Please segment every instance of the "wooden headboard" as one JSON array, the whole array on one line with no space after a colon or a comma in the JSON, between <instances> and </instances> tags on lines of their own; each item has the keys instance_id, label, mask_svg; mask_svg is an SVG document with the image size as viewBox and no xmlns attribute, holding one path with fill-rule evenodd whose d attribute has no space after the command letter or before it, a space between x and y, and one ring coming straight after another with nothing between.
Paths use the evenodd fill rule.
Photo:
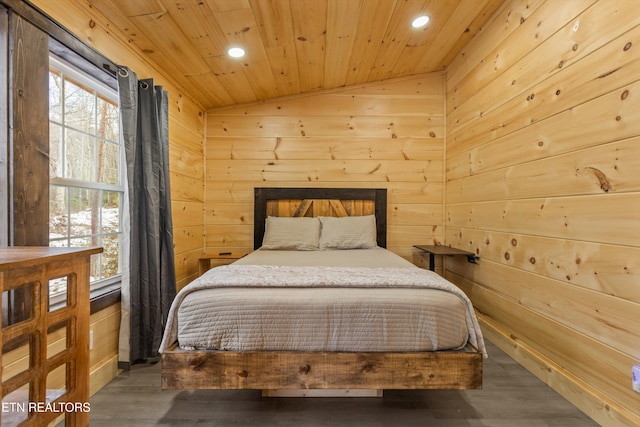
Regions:
<instances>
[{"instance_id":1,"label":"wooden headboard","mask_svg":"<svg viewBox=\"0 0 640 427\"><path fill-rule=\"evenodd\" d=\"M286 216L290 217L301 216L357 216L374 214L376 218L377 234L377 245L386 248L387 208L387 196L386 189L322 188L258 188L254 189L254 249L258 249L262 243L265 230L265 221L267 216Z\"/></svg>"}]
</instances>

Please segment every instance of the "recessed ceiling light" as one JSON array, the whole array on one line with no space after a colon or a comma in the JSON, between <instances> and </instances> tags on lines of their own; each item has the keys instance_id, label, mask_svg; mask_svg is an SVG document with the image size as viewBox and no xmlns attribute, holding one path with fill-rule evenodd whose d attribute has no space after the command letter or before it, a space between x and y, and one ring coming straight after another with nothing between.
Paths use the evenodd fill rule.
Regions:
<instances>
[{"instance_id":1,"label":"recessed ceiling light","mask_svg":"<svg viewBox=\"0 0 640 427\"><path fill-rule=\"evenodd\" d=\"M414 28L421 28L427 25L427 24L430 20L430 17L426 15L423 15L416 18L412 21L411 26Z\"/></svg>"},{"instance_id":2,"label":"recessed ceiling light","mask_svg":"<svg viewBox=\"0 0 640 427\"><path fill-rule=\"evenodd\" d=\"M234 58L239 58L244 56L245 54L245 50L239 47L231 47L233 48L229 48L227 52L229 56L233 57Z\"/></svg>"}]
</instances>

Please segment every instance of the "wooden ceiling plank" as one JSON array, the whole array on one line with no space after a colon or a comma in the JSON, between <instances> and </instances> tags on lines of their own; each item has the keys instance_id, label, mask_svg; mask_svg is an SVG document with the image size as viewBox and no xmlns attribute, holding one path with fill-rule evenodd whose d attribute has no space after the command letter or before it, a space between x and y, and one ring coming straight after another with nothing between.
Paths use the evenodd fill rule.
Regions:
<instances>
[{"instance_id":1,"label":"wooden ceiling plank","mask_svg":"<svg viewBox=\"0 0 640 427\"><path fill-rule=\"evenodd\" d=\"M206 0L210 7L213 12L217 13L226 12L243 9L250 7L248 0Z\"/></svg>"},{"instance_id":2,"label":"wooden ceiling plank","mask_svg":"<svg viewBox=\"0 0 640 427\"><path fill-rule=\"evenodd\" d=\"M368 77L380 46L383 42L385 33L394 8L395 8L396 0L375 0L365 2L360 10L358 27L351 57L349 63L347 79L345 83L348 85L367 82Z\"/></svg>"},{"instance_id":3,"label":"wooden ceiling plank","mask_svg":"<svg viewBox=\"0 0 640 427\"><path fill-rule=\"evenodd\" d=\"M162 4L160 0L112 0L119 13L130 18L136 16L150 15L154 14L165 13L166 9Z\"/></svg>"},{"instance_id":4,"label":"wooden ceiling plank","mask_svg":"<svg viewBox=\"0 0 640 427\"><path fill-rule=\"evenodd\" d=\"M481 13L485 13L485 20L491 16L502 3L502 0L462 0L455 9L451 9L451 13L446 18L446 22L442 22L438 31L422 52L422 57L415 68L412 72L417 73L423 72L424 69L432 69L436 63L439 69L444 69L448 64L442 60L446 57L454 58L464 46L464 44L460 44L458 40L464 40L466 44L474 34L470 35L472 26L476 32L487 21L476 22L474 27L474 21ZM491 11L487 16L487 9Z\"/></svg>"},{"instance_id":5,"label":"wooden ceiling plank","mask_svg":"<svg viewBox=\"0 0 640 427\"><path fill-rule=\"evenodd\" d=\"M424 9L425 0L406 0L396 4L384 37L368 78L369 81L376 81L383 80L389 77L397 62L401 60L406 61L401 56L404 47L408 42L412 34L412 29L410 24L411 20Z\"/></svg>"},{"instance_id":6,"label":"wooden ceiling plank","mask_svg":"<svg viewBox=\"0 0 640 427\"><path fill-rule=\"evenodd\" d=\"M135 45L144 52L148 52L153 51L154 44L147 38L143 32L139 30L136 26L121 10L120 0L90 0L89 3L97 10L111 21L115 27L122 31L128 38Z\"/></svg>"},{"instance_id":7,"label":"wooden ceiling plank","mask_svg":"<svg viewBox=\"0 0 640 427\"><path fill-rule=\"evenodd\" d=\"M191 42L196 50L202 58L219 55L224 55L227 48L227 44L226 37L214 18L213 12L207 3L197 0L184 0L179 3L169 0L162 0L166 8L177 24Z\"/></svg>"},{"instance_id":8,"label":"wooden ceiling plank","mask_svg":"<svg viewBox=\"0 0 640 427\"><path fill-rule=\"evenodd\" d=\"M235 60L226 58L229 63L241 64L241 70L245 77L241 79L239 74L235 74L240 84L244 84L246 80L259 100L277 97L278 95L272 73L270 71L271 67L269 63L253 12L247 2L247 7L216 13L215 17L227 40L230 47L234 45L242 46L246 51L246 56Z\"/></svg>"},{"instance_id":9,"label":"wooden ceiling plank","mask_svg":"<svg viewBox=\"0 0 640 427\"><path fill-rule=\"evenodd\" d=\"M272 74L276 84L276 89L279 96L286 96L300 93L300 77L296 52L289 0L272 1L268 2L260 0L249 0L253 11L263 43L265 51L269 59Z\"/></svg>"},{"instance_id":10,"label":"wooden ceiling plank","mask_svg":"<svg viewBox=\"0 0 640 427\"><path fill-rule=\"evenodd\" d=\"M294 95L301 93L300 75L296 55L296 50L295 45L291 46L282 46L267 48L265 50L268 56L273 78L276 84L275 89L279 97Z\"/></svg>"},{"instance_id":11,"label":"wooden ceiling plank","mask_svg":"<svg viewBox=\"0 0 640 427\"><path fill-rule=\"evenodd\" d=\"M415 71L417 73L428 72L434 69L446 69L467 44L481 31L497 11L502 7L504 0L488 0L483 8L472 20L467 26L464 32L455 40L455 44L447 48L448 50L441 57L440 61L436 63L432 60L421 61ZM446 34L438 36L441 37L446 37Z\"/></svg>"},{"instance_id":12,"label":"wooden ceiling plank","mask_svg":"<svg viewBox=\"0 0 640 427\"><path fill-rule=\"evenodd\" d=\"M350 60L352 54L358 28L359 15L362 8L363 0L353 0L349 1L339 0L329 0L327 11L327 28L324 80L325 78L324 87L340 87L345 85L346 83Z\"/></svg>"},{"instance_id":13,"label":"wooden ceiling plank","mask_svg":"<svg viewBox=\"0 0 640 427\"><path fill-rule=\"evenodd\" d=\"M149 40L156 41L163 41L155 43L153 51L161 52L164 57L159 64L162 65L169 61L173 62L180 71L183 76L198 74L206 74L209 70L208 66L179 27L168 13L141 15L130 18L134 23L146 36Z\"/></svg>"},{"instance_id":14,"label":"wooden ceiling plank","mask_svg":"<svg viewBox=\"0 0 640 427\"><path fill-rule=\"evenodd\" d=\"M235 61L231 61L225 56L206 57L205 59L214 76L219 84L224 87L226 92L229 93L233 104L240 104L248 102L258 101L256 94L243 70L243 63L239 60Z\"/></svg>"},{"instance_id":15,"label":"wooden ceiling plank","mask_svg":"<svg viewBox=\"0 0 640 427\"><path fill-rule=\"evenodd\" d=\"M227 105L239 102L248 102L257 100L253 92L249 94L242 92L231 95L238 87L225 81L225 76L235 71L228 66L229 62L222 68L219 61L211 58L226 58L227 41L223 31L219 26L208 3L197 0L190 0L180 3L163 0L165 6L179 27L184 31L185 35L191 42L194 48L207 64L209 70L202 74L187 75L187 79L192 85L196 85L199 91L208 101L204 104L206 108L212 108L222 105ZM237 86L242 89L251 87L247 84ZM240 69L239 75L243 75Z\"/></svg>"},{"instance_id":16,"label":"wooden ceiling plank","mask_svg":"<svg viewBox=\"0 0 640 427\"><path fill-rule=\"evenodd\" d=\"M302 92L313 92L324 88L324 69L326 34L327 6L326 1L296 1L290 2L295 42L300 74L300 84Z\"/></svg>"},{"instance_id":17,"label":"wooden ceiling plank","mask_svg":"<svg viewBox=\"0 0 640 427\"><path fill-rule=\"evenodd\" d=\"M146 53L152 62L159 65L170 75L184 87L188 94L200 103L206 109L222 105L228 105L233 104L233 100L220 83L214 76L212 72L198 75L184 76L173 61L166 61L166 56L161 52L151 51L147 50ZM142 77L150 77L148 76L139 76Z\"/></svg>"},{"instance_id":18,"label":"wooden ceiling plank","mask_svg":"<svg viewBox=\"0 0 640 427\"><path fill-rule=\"evenodd\" d=\"M442 37L448 40L456 37L458 29L451 25L447 29L447 24L451 23L450 17L454 15L454 11L462 5L466 5L464 2L472 1L474 5L477 0L462 0L457 5L439 0L428 0L414 16L424 14L432 17L429 23L423 28L416 29L412 28L410 34L408 41L402 49L400 54L401 60L396 63L390 71L386 74L386 78L391 78L414 74L417 67L421 60L426 57L430 65L439 62L435 59L439 58ZM434 45L439 47L435 50L431 49ZM476 2L481 4L486 0ZM468 9L460 9L465 11Z\"/></svg>"},{"instance_id":19,"label":"wooden ceiling plank","mask_svg":"<svg viewBox=\"0 0 640 427\"><path fill-rule=\"evenodd\" d=\"M263 39L263 43L265 47L271 47L287 45L293 45L294 32L293 32L291 12L289 0L281 0L266 2L262 0L250 0L250 5L259 28L258 28Z\"/></svg>"}]
</instances>

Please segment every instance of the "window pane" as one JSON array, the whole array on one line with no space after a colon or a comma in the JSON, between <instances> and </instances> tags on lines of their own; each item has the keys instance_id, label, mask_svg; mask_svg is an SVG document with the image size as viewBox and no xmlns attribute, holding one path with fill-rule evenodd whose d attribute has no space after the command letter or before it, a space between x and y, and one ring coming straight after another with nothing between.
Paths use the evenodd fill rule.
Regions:
<instances>
[{"instance_id":1,"label":"window pane","mask_svg":"<svg viewBox=\"0 0 640 427\"><path fill-rule=\"evenodd\" d=\"M68 222L67 199L67 188L53 185L50 188L50 193L49 234L49 239L55 239L66 238L68 235Z\"/></svg>"},{"instance_id":2,"label":"window pane","mask_svg":"<svg viewBox=\"0 0 640 427\"><path fill-rule=\"evenodd\" d=\"M120 231L121 218L120 213L121 194L119 192L111 191L103 191L102 202L102 233L116 233Z\"/></svg>"},{"instance_id":3,"label":"window pane","mask_svg":"<svg viewBox=\"0 0 640 427\"><path fill-rule=\"evenodd\" d=\"M90 283L92 284L98 280L102 279L101 270L101 262L102 254L95 254L90 256Z\"/></svg>"},{"instance_id":4,"label":"window pane","mask_svg":"<svg viewBox=\"0 0 640 427\"><path fill-rule=\"evenodd\" d=\"M61 99L62 87L62 79L60 73L54 70L50 70L49 79L49 114L50 120L53 120L57 122L61 122L62 118L62 103Z\"/></svg>"},{"instance_id":5,"label":"window pane","mask_svg":"<svg viewBox=\"0 0 640 427\"><path fill-rule=\"evenodd\" d=\"M117 105L98 97L97 101L98 115L98 130L97 135L109 141L117 143L119 139L119 113Z\"/></svg>"},{"instance_id":6,"label":"window pane","mask_svg":"<svg viewBox=\"0 0 640 427\"><path fill-rule=\"evenodd\" d=\"M96 99L94 94L89 92L82 87L67 79L65 80L64 101L64 121L66 126L88 133L95 134L95 107Z\"/></svg>"},{"instance_id":7,"label":"window pane","mask_svg":"<svg viewBox=\"0 0 640 427\"><path fill-rule=\"evenodd\" d=\"M119 146L113 143L104 141L98 141L98 181L102 183L117 185L120 183L118 166L119 164Z\"/></svg>"},{"instance_id":8,"label":"window pane","mask_svg":"<svg viewBox=\"0 0 640 427\"><path fill-rule=\"evenodd\" d=\"M49 165L51 177L63 177L63 165L61 160L63 157L62 132L62 128L61 126L50 122L49 130L50 136L50 160Z\"/></svg>"},{"instance_id":9,"label":"window pane","mask_svg":"<svg viewBox=\"0 0 640 427\"><path fill-rule=\"evenodd\" d=\"M65 138L65 156L66 166L65 177L89 182L94 181L95 171L96 166L95 161L95 138L72 130L67 130Z\"/></svg>"},{"instance_id":10,"label":"window pane","mask_svg":"<svg viewBox=\"0 0 640 427\"><path fill-rule=\"evenodd\" d=\"M88 244L81 246L98 246L99 242L95 236L101 232L100 223L100 191L96 190L77 188L69 188L71 237L78 236L93 236L93 244L90 239Z\"/></svg>"},{"instance_id":11,"label":"window pane","mask_svg":"<svg viewBox=\"0 0 640 427\"><path fill-rule=\"evenodd\" d=\"M120 238L118 234L114 234L112 235L107 235L103 236L102 243L104 250L102 257L102 278L107 278L121 273L119 258L120 248L119 249L120 242Z\"/></svg>"},{"instance_id":12,"label":"window pane","mask_svg":"<svg viewBox=\"0 0 640 427\"><path fill-rule=\"evenodd\" d=\"M70 247L91 247L92 245L92 241L90 237L85 237L87 238L72 238L70 241Z\"/></svg>"}]
</instances>

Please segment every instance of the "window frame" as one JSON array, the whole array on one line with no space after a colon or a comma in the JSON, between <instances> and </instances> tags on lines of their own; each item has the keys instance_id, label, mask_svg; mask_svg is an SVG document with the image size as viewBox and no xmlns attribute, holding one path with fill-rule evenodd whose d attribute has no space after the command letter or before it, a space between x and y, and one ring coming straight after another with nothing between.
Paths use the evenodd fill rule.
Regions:
<instances>
[{"instance_id":1,"label":"window frame","mask_svg":"<svg viewBox=\"0 0 640 427\"><path fill-rule=\"evenodd\" d=\"M104 295L109 296L108 300L113 300L116 292L119 302L124 266L125 266L124 257L128 255L127 239L124 235L125 231L124 224L125 195L127 191L125 150L121 140L118 136L117 146L118 150L118 177L119 185L82 180L64 177L66 173L63 168L59 176L50 176L49 191L55 186L68 189L108 191L120 193L119 212L119 231L115 233L97 233L100 238L111 235L119 235L119 249L118 253L120 272L112 276L92 282L90 288L91 301ZM68 79L74 84L95 91L94 96L105 100L119 106L118 91L111 86L93 75L88 71L68 62L50 49L49 56L49 74L52 68L66 78L62 81ZM51 308L56 308L62 306L66 303L66 292L53 295L49 294ZM49 242L73 240L75 238L87 238L93 235L82 235L74 236L68 233L65 237L53 240L49 234ZM49 117L47 121L64 129L78 130L65 124L63 119L59 121L53 120ZM61 114L64 118L64 92L61 96L62 104ZM85 133L90 137L94 138L99 137L94 133ZM64 169L64 155L61 156L62 165ZM66 213L70 212L67 199ZM102 272L102 261L99 266ZM48 221L52 218L49 213Z\"/></svg>"}]
</instances>

